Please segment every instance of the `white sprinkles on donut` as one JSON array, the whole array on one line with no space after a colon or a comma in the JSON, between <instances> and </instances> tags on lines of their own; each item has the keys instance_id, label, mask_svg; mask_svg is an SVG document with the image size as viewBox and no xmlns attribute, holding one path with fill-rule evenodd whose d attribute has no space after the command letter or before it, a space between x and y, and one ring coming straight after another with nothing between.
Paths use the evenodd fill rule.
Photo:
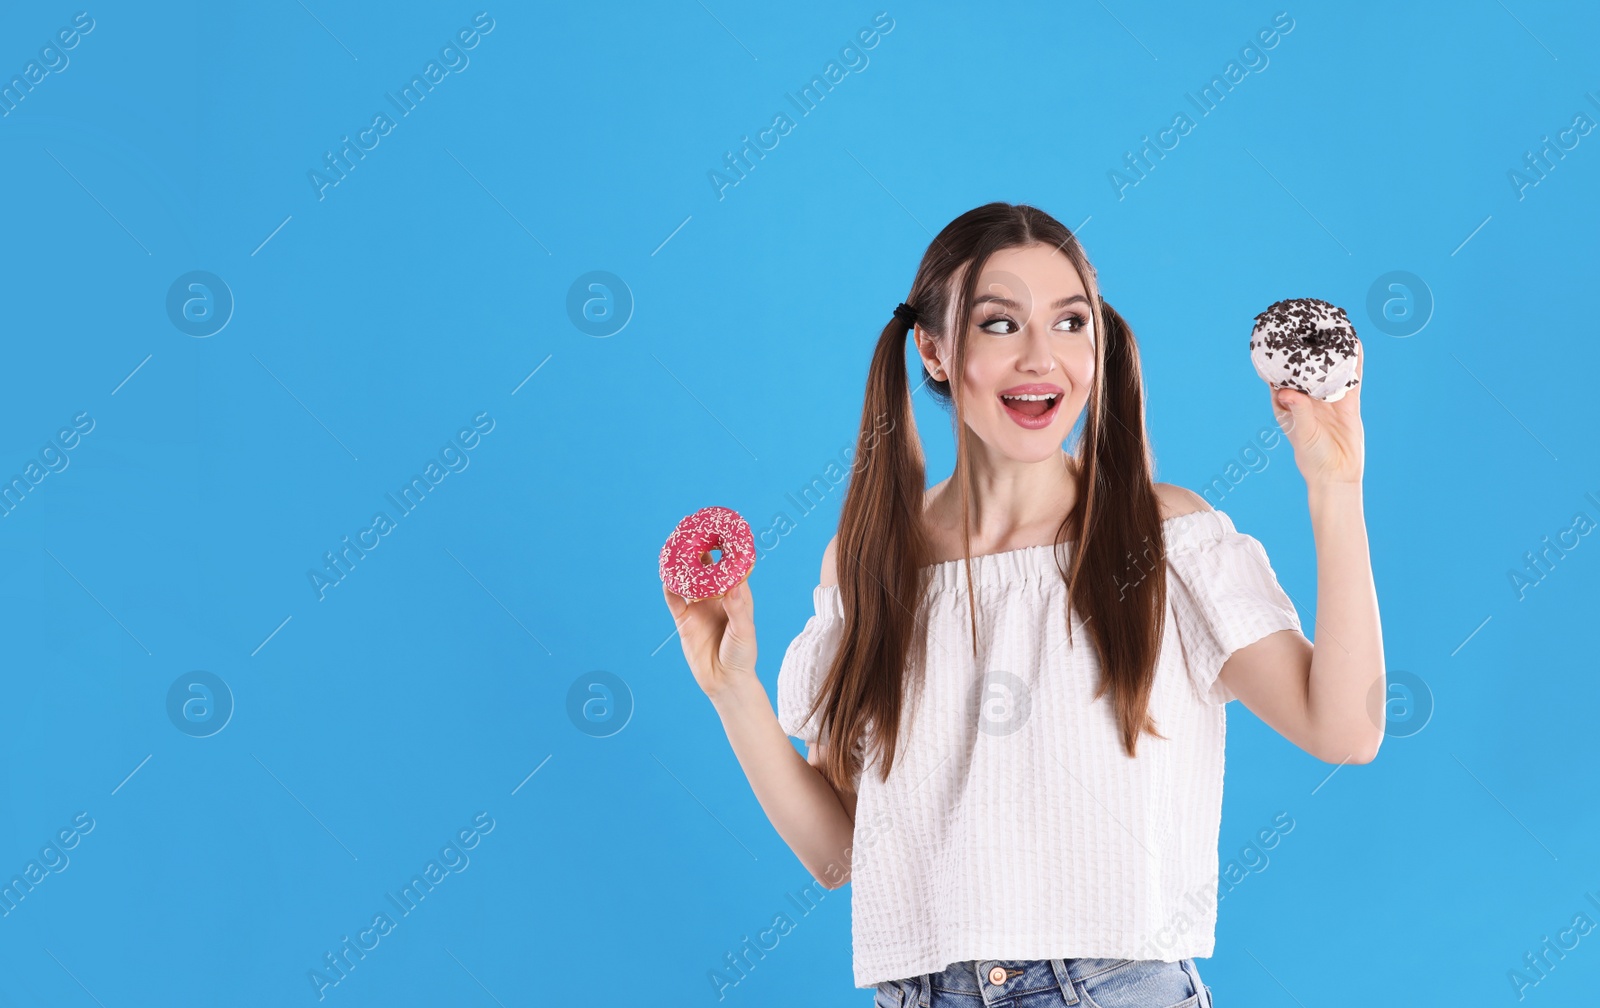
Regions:
<instances>
[{"instance_id":1,"label":"white sprinkles on donut","mask_svg":"<svg viewBox=\"0 0 1600 1008\"><path fill-rule=\"evenodd\" d=\"M1324 401L1337 401L1361 381L1356 375L1359 342L1354 328L1343 309L1326 301L1312 298L1279 300L1256 316L1250 343L1252 362L1259 376L1275 387L1287 387Z\"/></svg>"},{"instance_id":2,"label":"white sprinkles on donut","mask_svg":"<svg viewBox=\"0 0 1600 1008\"><path fill-rule=\"evenodd\" d=\"M663 545L658 562L659 574L665 586L689 602L718 597L726 594L748 575L755 562L755 546L751 526L737 512L725 507L707 506L682 519ZM722 557L715 563L710 562L711 550L721 551Z\"/></svg>"}]
</instances>

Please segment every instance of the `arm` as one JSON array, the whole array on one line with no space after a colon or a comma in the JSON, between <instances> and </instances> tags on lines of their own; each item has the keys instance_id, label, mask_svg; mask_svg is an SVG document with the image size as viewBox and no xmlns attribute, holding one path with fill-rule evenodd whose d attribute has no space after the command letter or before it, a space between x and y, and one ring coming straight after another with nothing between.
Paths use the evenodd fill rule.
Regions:
<instances>
[{"instance_id":1,"label":"arm","mask_svg":"<svg viewBox=\"0 0 1600 1008\"><path fill-rule=\"evenodd\" d=\"M664 596L678 626L685 656L697 681L717 710L729 741L757 799L776 830L807 869L828 888L836 888L849 879L849 850L852 842L855 795L838 795L816 768L821 756L814 746L808 759L801 758L779 723L770 698L755 673L756 643L751 590L747 579L725 597L688 604L663 586ZM824 557L824 584L832 576L833 548L831 543Z\"/></svg>"},{"instance_id":2,"label":"arm","mask_svg":"<svg viewBox=\"0 0 1600 1008\"><path fill-rule=\"evenodd\" d=\"M1330 763L1367 763L1375 758L1384 737L1385 666L1380 621L1364 516L1362 488L1364 438L1359 411L1363 359L1357 358L1357 383L1339 401L1323 402L1289 389L1271 388L1274 413L1294 448L1296 463L1305 478L1317 559L1318 601L1314 622L1318 642L1313 646L1300 632L1279 631L1236 651L1224 665L1218 676L1243 703L1284 737L1315 757ZM1202 506L1210 507L1196 495L1188 494Z\"/></svg>"},{"instance_id":3,"label":"arm","mask_svg":"<svg viewBox=\"0 0 1600 1008\"><path fill-rule=\"evenodd\" d=\"M776 830L810 873L827 889L836 889L849 880L855 794L841 795L834 791L818 769L821 754L814 744L808 757L803 760L781 728L765 688L752 675L712 698L732 747L760 805Z\"/></svg>"},{"instance_id":4,"label":"arm","mask_svg":"<svg viewBox=\"0 0 1600 1008\"><path fill-rule=\"evenodd\" d=\"M1308 495L1317 555L1318 586L1315 646L1296 630L1278 631L1234 652L1222 667L1218 677L1255 714L1294 745L1327 763L1367 763L1374 759L1383 739L1382 684L1385 676L1380 621L1371 567L1359 484L1311 487Z\"/></svg>"}]
</instances>

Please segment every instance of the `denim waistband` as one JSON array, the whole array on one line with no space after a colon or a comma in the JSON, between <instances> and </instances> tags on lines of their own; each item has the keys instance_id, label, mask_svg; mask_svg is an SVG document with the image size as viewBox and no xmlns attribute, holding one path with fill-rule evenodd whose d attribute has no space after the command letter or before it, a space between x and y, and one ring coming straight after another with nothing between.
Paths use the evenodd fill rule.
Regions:
<instances>
[{"instance_id":1,"label":"denim waistband","mask_svg":"<svg viewBox=\"0 0 1600 1008\"><path fill-rule=\"evenodd\" d=\"M1022 995L1048 991L1058 992L1063 1006L1082 1006L1085 1002L1078 994L1075 982L1089 979L1098 974L1127 964L1131 960L1119 958L1069 958L1030 960L969 960L952 963L940 972L920 975L892 982L898 993L898 1004L904 1008L928 1008L934 990L943 995L966 995L974 1006L1006 1003ZM1190 973L1197 991L1201 989L1199 978L1187 959L1173 965Z\"/></svg>"}]
</instances>

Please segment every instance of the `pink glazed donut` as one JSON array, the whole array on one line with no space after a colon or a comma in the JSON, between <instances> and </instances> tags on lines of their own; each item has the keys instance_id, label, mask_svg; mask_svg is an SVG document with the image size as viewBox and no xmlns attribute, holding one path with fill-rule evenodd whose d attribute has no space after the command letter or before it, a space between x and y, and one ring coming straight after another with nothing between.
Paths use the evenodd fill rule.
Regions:
<instances>
[{"instance_id":1,"label":"pink glazed donut","mask_svg":"<svg viewBox=\"0 0 1600 1008\"><path fill-rule=\"evenodd\" d=\"M735 511L721 506L707 506L682 519L663 545L659 559L659 574L666 587L690 602L724 596L749 574L755 562L755 546L750 525ZM719 561L712 563L710 554L713 549L723 553Z\"/></svg>"}]
</instances>

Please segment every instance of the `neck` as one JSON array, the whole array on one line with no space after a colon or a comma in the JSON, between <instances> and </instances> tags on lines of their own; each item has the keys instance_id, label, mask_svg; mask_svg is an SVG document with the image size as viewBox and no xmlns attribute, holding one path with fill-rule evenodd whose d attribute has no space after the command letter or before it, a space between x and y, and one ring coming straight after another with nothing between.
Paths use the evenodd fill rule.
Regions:
<instances>
[{"instance_id":1,"label":"neck","mask_svg":"<svg viewBox=\"0 0 1600 1008\"><path fill-rule=\"evenodd\" d=\"M1058 526L1076 507L1077 491L1074 459L1063 450L1043 460L1033 462L1019 461L986 453L980 444L970 455L972 489L968 504L968 523L973 541L987 543L1005 542L1020 535ZM960 488L946 480L945 491L931 505L934 521L960 535Z\"/></svg>"}]
</instances>

